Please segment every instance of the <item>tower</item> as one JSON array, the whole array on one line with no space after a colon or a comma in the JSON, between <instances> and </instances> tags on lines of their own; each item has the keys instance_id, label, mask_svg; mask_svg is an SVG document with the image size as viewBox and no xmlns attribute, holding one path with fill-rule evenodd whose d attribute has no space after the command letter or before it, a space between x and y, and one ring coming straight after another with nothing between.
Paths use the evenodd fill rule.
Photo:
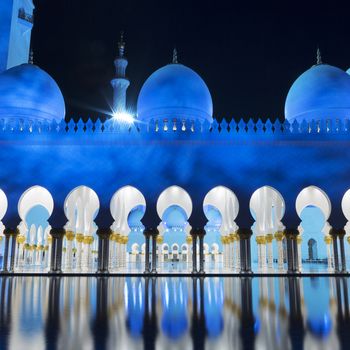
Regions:
<instances>
[{"instance_id":1,"label":"tower","mask_svg":"<svg viewBox=\"0 0 350 350\"><path fill-rule=\"evenodd\" d=\"M125 73L128 62L124 55L125 47L125 43L123 39L123 32L121 32L120 40L118 44L118 56L115 60L114 63L116 71L116 76L111 82L114 91L113 96L113 113L122 113L126 112L126 91L130 83L128 79L126 78Z\"/></svg>"},{"instance_id":2,"label":"tower","mask_svg":"<svg viewBox=\"0 0 350 350\"><path fill-rule=\"evenodd\" d=\"M21 64L24 63L28 63L30 47L31 33L33 25L33 14L34 6L32 0L1 0L0 23L0 72Z\"/></svg>"}]
</instances>

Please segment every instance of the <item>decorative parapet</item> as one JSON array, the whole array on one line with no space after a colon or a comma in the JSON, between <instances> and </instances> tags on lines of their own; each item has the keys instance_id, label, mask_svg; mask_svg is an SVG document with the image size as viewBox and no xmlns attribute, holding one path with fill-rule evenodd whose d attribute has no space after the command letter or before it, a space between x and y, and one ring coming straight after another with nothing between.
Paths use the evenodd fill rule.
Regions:
<instances>
[{"instance_id":1,"label":"decorative parapet","mask_svg":"<svg viewBox=\"0 0 350 350\"><path fill-rule=\"evenodd\" d=\"M295 121L291 124L287 121L281 122L278 119L272 122L268 119L264 123L260 118L256 121L249 119L246 123L242 118L238 123L234 120L227 122L225 119L220 122L214 121L213 123L188 120L152 120L147 124L135 122L134 124L122 124L108 120L104 122L99 119L93 121L89 119L85 122L80 118L76 123L72 118L68 123L63 120L59 123L55 121L50 122L46 121L30 121L15 118L10 120L0 119L0 135L18 133L25 135L28 134L78 134L146 134L150 135L163 134L227 134L231 135L246 134L260 134L270 135L293 134L297 135L304 134L350 134L350 120L324 120L307 122L305 121L299 123Z\"/></svg>"}]
</instances>

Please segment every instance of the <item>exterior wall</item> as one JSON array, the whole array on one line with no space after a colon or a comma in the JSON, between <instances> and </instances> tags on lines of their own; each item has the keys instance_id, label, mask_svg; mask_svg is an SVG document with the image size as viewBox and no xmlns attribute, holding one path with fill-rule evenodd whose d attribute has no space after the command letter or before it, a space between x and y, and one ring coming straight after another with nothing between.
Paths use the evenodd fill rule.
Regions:
<instances>
[{"instance_id":1,"label":"exterior wall","mask_svg":"<svg viewBox=\"0 0 350 350\"><path fill-rule=\"evenodd\" d=\"M96 131L91 131L92 124L88 122L86 131L82 130L83 126L80 122L76 132L74 123L70 123L66 132L64 124L51 126L56 130L44 131L49 126L32 126L32 132L27 131L27 126L12 126L0 125L1 160L0 185L9 198L9 209L4 220L5 225L17 225L19 221L17 213L17 201L25 189L36 184L46 187L52 194L55 201L54 213L50 221L53 226L64 224L63 201L71 189L82 184L93 188L98 194L101 204L101 209L96 221L99 225L108 226L113 222L109 212L109 202L114 192L121 187L128 184L136 187L146 196L147 208L143 223L154 226L160 222L155 210L157 197L168 186L176 184L184 188L192 197L194 209L189 221L192 226L206 222L202 207L203 200L207 192L216 185L223 185L232 189L239 199L240 209L237 221L240 227L251 227L253 220L249 211L249 200L254 190L264 185L274 186L284 197L286 204L286 214L283 221L287 227L296 227L301 223L295 211L295 200L301 189L312 184L320 187L330 196L333 208L329 224L341 228L345 223L340 206L341 197L350 186L350 153L345 150L350 146L349 133L307 134L298 132L236 131L201 130L195 131L128 131L118 130L101 132L101 123L96 124Z\"/></svg>"}]
</instances>

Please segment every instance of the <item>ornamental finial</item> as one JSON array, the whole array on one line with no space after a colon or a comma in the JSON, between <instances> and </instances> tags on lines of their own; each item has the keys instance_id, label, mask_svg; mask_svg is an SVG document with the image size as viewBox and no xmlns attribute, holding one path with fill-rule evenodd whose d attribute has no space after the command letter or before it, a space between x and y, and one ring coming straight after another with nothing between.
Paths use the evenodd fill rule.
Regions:
<instances>
[{"instance_id":1,"label":"ornamental finial","mask_svg":"<svg viewBox=\"0 0 350 350\"><path fill-rule=\"evenodd\" d=\"M30 51L28 63L30 64L34 64L34 54L32 48Z\"/></svg>"},{"instance_id":2,"label":"ornamental finial","mask_svg":"<svg viewBox=\"0 0 350 350\"><path fill-rule=\"evenodd\" d=\"M175 47L173 50L173 57L172 62L173 64L177 64L178 62L177 50Z\"/></svg>"},{"instance_id":3,"label":"ornamental finial","mask_svg":"<svg viewBox=\"0 0 350 350\"><path fill-rule=\"evenodd\" d=\"M322 60L321 53L319 47L317 47L317 61L316 65L319 65L323 63Z\"/></svg>"},{"instance_id":4,"label":"ornamental finial","mask_svg":"<svg viewBox=\"0 0 350 350\"><path fill-rule=\"evenodd\" d=\"M121 59L124 55L125 48L124 35L124 31L121 31L120 34L120 39L118 43L119 56Z\"/></svg>"}]
</instances>

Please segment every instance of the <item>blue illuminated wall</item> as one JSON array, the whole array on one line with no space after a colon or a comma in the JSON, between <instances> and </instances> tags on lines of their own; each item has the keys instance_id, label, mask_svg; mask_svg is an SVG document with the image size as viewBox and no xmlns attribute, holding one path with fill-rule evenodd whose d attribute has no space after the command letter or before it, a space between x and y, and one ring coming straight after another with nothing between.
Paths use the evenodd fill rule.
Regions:
<instances>
[{"instance_id":1,"label":"blue illuminated wall","mask_svg":"<svg viewBox=\"0 0 350 350\"><path fill-rule=\"evenodd\" d=\"M288 227L295 227L301 224L295 210L295 200L300 190L309 185L319 186L328 194L332 202L330 224L341 228L345 223L340 206L341 198L350 185L350 154L347 150L350 146L349 134L344 125L339 130L327 127L324 133L303 130L303 126L281 126L278 121L276 130L269 124L232 124L228 133L226 124L221 125L221 132L215 122L212 129L204 125L203 131L196 124L193 133L188 126L186 131L182 131L179 124L177 131L164 131L162 126L158 126L159 131L147 130L146 126L139 126L140 130L133 129L106 130L102 133L100 121L94 127L90 121L86 126L81 121L77 126L72 122L68 125L35 125L30 133L27 126L0 124L1 160L0 185L9 198L9 209L4 220L6 226L19 224L17 205L20 195L29 187L37 184L45 187L52 193L55 203L54 213L50 220L52 226L63 225L65 221L62 208L64 199L71 189L79 185L91 186L98 194L101 204L100 212L96 220L98 225L108 227L113 221L109 211L109 202L114 192L125 184L137 187L145 196L147 203L146 213L143 222L146 226L157 226L160 221L156 213L156 202L159 195L166 187L176 184L187 190L193 199L194 211L189 220L191 226L204 225L207 221L204 215L202 205L206 193L215 186L223 185L232 189L239 199L240 207L237 223L242 227L249 227L254 223L249 211L249 200L254 190L264 185L273 186L282 194L286 202L286 214L282 222Z\"/></svg>"}]
</instances>

